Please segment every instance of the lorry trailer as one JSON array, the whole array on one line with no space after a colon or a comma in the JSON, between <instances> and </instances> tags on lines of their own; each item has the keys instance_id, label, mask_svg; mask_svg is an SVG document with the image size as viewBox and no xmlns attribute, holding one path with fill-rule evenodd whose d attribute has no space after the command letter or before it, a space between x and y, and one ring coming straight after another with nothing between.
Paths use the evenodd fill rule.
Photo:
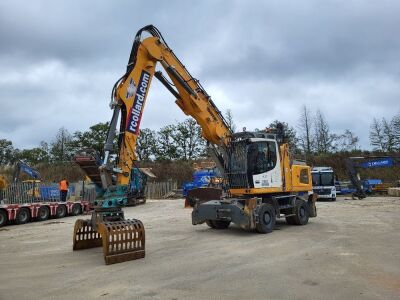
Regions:
<instances>
[{"instance_id":1,"label":"lorry trailer","mask_svg":"<svg viewBox=\"0 0 400 300\"><path fill-rule=\"evenodd\" d=\"M66 202L39 202L35 203L13 204L0 204L0 227L11 223L20 224L24 224L34 220L39 221L44 221L50 218L62 218L70 215L75 216L83 213L89 210L89 201L75 201L77 202L68 201Z\"/></svg>"},{"instance_id":2,"label":"lorry trailer","mask_svg":"<svg viewBox=\"0 0 400 300\"><path fill-rule=\"evenodd\" d=\"M50 218L62 218L71 215L77 215L86 212L90 209L90 203L89 199L90 193L87 193L81 196L77 194L77 189L75 185L71 185L71 191L74 190L74 195L70 193L68 201L64 202L60 201L58 189L50 184L34 181L30 182L24 182L12 183L11 185L3 187L0 194L0 227L9 224L23 224L32 221L44 221Z\"/></svg>"}]
</instances>

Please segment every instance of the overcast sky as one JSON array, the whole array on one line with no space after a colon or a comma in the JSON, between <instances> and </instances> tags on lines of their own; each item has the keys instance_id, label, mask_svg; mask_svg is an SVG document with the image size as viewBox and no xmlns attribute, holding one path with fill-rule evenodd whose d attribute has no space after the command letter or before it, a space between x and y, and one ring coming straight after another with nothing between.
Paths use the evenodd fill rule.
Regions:
<instances>
[{"instance_id":1,"label":"overcast sky","mask_svg":"<svg viewBox=\"0 0 400 300\"><path fill-rule=\"evenodd\" d=\"M298 122L301 106L306 105L312 110L320 109L328 121L332 132L339 133L349 129L359 136L362 148L369 148L368 133L373 118L390 118L400 111L400 1L228 1L82 1L31 1L1 0L0 6L0 137L12 140L15 147L25 148L38 146L41 140L50 141L62 125L71 132L87 130L93 124L107 121L112 117L108 105L112 86L125 70L133 39L138 29L150 23L159 28L168 44L193 75L199 79L221 111L231 109L238 128L263 128L276 118L295 127ZM141 126L153 129L182 120L186 117L174 103L173 96L155 79L150 91Z\"/></svg>"}]
</instances>

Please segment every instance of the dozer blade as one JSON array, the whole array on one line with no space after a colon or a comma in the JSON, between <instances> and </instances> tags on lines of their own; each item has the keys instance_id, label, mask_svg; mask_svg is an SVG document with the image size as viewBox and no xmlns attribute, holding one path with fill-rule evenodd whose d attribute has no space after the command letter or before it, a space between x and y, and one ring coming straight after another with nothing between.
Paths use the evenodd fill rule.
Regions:
<instances>
[{"instance_id":1,"label":"dozer blade","mask_svg":"<svg viewBox=\"0 0 400 300\"><path fill-rule=\"evenodd\" d=\"M97 232L93 230L90 220L77 220L75 224L73 246L73 250L77 250L103 246L103 252L106 265L143 258L145 257L145 232L143 224L140 220L133 219L131 220L117 221L100 223L97 225L98 229Z\"/></svg>"}]
</instances>

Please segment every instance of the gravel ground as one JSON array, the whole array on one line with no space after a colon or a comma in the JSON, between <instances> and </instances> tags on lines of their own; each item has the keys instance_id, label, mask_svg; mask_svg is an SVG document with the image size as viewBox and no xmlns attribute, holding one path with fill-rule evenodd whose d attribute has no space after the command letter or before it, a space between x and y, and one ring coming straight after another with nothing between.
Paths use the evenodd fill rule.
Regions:
<instances>
[{"instance_id":1,"label":"gravel ground","mask_svg":"<svg viewBox=\"0 0 400 300\"><path fill-rule=\"evenodd\" d=\"M340 197L336 202L317 202L318 216L305 226L289 226L283 221L278 221L277 228L273 233L265 235L244 231L233 226L226 230L213 230L204 225L192 226L190 218L191 209L183 209L183 200L153 200L144 205L124 209L128 218L137 218L143 221L146 231L146 259L105 266L101 247L72 252L72 236L73 224L78 217L74 217L0 228L0 299L320 299L400 299L400 197L371 197L363 200L348 200Z\"/></svg>"}]
</instances>

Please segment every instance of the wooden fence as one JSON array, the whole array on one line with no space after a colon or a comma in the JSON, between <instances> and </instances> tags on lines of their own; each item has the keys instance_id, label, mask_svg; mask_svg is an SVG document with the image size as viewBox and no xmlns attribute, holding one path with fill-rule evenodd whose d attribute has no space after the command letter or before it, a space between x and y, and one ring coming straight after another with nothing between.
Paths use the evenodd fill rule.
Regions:
<instances>
[{"instance_id":1,"label":"wooden fence","mask_svg":"<svg viewBox=\"0 0 400 300\"><path fill-rule=\"evenodd\" d=\"M146 198L151 199L158 199L167 198L169 194L173 193L173 191L177 189L177 183L178 182L169 180L170 181L160 182L148 182L146 188Z\"/></svg>"}]
</instances>

